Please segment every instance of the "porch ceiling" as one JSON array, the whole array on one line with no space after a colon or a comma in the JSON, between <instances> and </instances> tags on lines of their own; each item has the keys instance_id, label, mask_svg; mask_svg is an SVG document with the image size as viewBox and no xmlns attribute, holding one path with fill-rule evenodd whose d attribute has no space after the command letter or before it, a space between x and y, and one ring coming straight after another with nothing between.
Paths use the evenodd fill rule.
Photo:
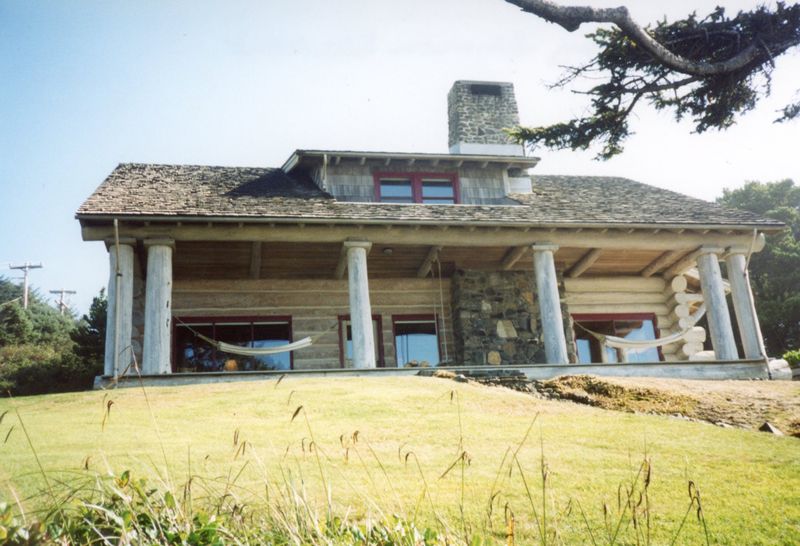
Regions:
<instances>
[{"instance_id":1,"label":"porch ceiling","mask_svg":"<svg viewBox=\"0 0 800 546\"><path fill-rule=\"evenodd\" d=\"M175 280L272 278L281 279L329 279L334 277L341 257L342 247L341 243L316 243L310 244L270 242L177 241L175 250L173 268ZM555 255L557 269L570 276L589 275L637 275L662 255L663 251L606 249L601 252L578 248L563 247ZM443 276L450 277L456 269L532 271L532 250L526 247L492 246L474 247L443 247L438 251ZM415 277L428 271L424 265L433 247L425 245L397 245L375 244L368 256L369 277L379 278ZM433 272L438 274L438 270L434 265Z\"/></svg>"}]
</instances>

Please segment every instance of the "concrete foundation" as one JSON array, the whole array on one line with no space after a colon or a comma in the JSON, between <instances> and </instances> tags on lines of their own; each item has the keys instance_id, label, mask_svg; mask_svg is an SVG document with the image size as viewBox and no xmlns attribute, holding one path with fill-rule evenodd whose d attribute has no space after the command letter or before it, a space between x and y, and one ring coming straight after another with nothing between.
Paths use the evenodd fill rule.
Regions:
<instances>
[{"instance_id":1,"label":"concrete foundation","mask_svg":"<svg viewBox=\"0 0 800 546\"><path fill-rule=\"evenodd\" d=\"M284 376L288 378L353 377L373 377L431 375L437 370L446 370L467 375L473 372L485 375L495 372L499 375L510 370L523 372L528 379L544 380L563 375L588 374L600 376L639 377L656 377L703 380L766 380L770 378L765 360L750 360L661 363L564 365L541 364L508 366L460 366L429 368L397 368L343 369L202 373L158 375L150 375L138 377L122 377L117 381L107 376L100 376L95 379L95 389L172 386L241 381L253 381L276 380Z\"/></svg>"}]
</instances>

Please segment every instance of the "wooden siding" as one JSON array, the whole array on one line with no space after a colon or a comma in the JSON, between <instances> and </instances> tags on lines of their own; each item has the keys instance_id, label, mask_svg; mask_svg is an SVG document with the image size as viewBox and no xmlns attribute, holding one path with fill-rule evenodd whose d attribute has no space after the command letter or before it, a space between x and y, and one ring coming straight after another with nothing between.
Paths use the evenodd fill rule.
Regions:
<instances>
[{"instance_id":1,"label":"wooden siding","mask_svg":"<svg viewBox=\"0 0 800 546\"><path fill-rule=\"evenodd\" d=\"M311 347L294 353L294 366L295 370L339 368L339 347L338 316L350 314L347 280L250 280L228 281L176 281L173 290L173 313L178 317L243 315L254 316L291 316L294 339L323 334ZM440 286L438 280L426 279L375 279L370 281L370 296L373 313L382 317L382 335L386 367L396 367L392 322L393 315L414 315L438 313L440 308ZM443 279L441 286L444 302L445 336L449 357L453 356L453 343L450 304L450 280Z\"/></svg>"},{"instance_id":2,"label":"wooden siding","mask_svg":"<svg viewBox=\"0 0 800 546\"><path fill-rule=\"evenodd\" d=\"M327 178L324 182L324 188L331 193L337 200L355 202L375 202L375 191L373 173L377 171L408 172L430 172L457 173L459 178L461 202L465 204L513 204L513 201L506 199L503 169L497 167L491 168L456 168L451 165L438 167L425 163L411 165L402 161L393 161L389 165L372 161L362 165L349 162L336 165L327 165ZM316 171L314 175L319 186L323 187L322 172Z\"/></svg>"},{"instance_id":3,"label":"wooden siding","mask_svg":"<svg viewBox=\"0 0 800 546\"><path fill-rule=\"evenodd\" d=\"M177 241L173 264L173 279L194 278L229 279L248 278L251 251L252 247L251 243L233 241L222 243L211 243L199 241Z\"/></svg>"},{"instance_id":4,"label":"wooden siding","mask_svg":"<svg viewBox=\"0 0 800 546\"><path fill-rule=\"evenodd\" d=\"M461 171L460 175L461 189L461 202L465 204L502 204L506 201L505 184L502 170L498 169L466 170ZM510 199L508 203L513 203Z\"/></svg>"}]
</instances>

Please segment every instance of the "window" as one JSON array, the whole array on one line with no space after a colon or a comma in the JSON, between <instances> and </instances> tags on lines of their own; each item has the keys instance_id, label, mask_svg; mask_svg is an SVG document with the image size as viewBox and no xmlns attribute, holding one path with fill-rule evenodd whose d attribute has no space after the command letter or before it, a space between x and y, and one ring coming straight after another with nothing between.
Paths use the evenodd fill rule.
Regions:
<instances>
[{"instance_id":1,"label":"window","mask_svg":"<svg viewBox=\"0 0 800 546\"><path fill-rule=\"evenodd\" d=\"M212 339L245 347L270 347L290 343L292 339L290 318L280 317L258 318L239 317L216 317L212 318L185 318L175 321L175 352L173 360L177 371L192 372L243 371L268 370L287 370L292 368L292 354L288 352L256 356L245 356L229 354L219 350L197 336L195 332Z\"/></svg>"},{"instance_id":2,"label":"window","mask_svg":"<svg viewBox=\"0 0 800 546\"><path fill-rule=\"evenodd\" d=\"M436 321L434 315L423 315L419 316L393 316L394 343L397 367L432 367L437 365L440 360L439 344Z\"/></svg>"},{"instance_id":3,"label":"window","mask_svg":"<svg viewBox=\"0 0 800 546\"><path fill-rule=\"evenodd\" d=\"M352 368L353 364L352 329L349 315L341 315L339 318L339 337L340 367L345 368ZM382 321L379 315L372 315L373 335L376 367L384 367L382 336Z\"/></svg>"},{"instance_id":4,"label":"window","mask_svg":"<svg viewBox=\"0 0 800 546\"><path fill-rule=\"evenodd\" d=\"M611 315L588 315L573 315L575 336L579 363L586 364L590 363L651 362L657 362L661 360L661 355L659 349L655 347L643 349L619 349L608 347L603 347L597 339L587 331L619 337L632 340L656 340L656 325L655 316L651 314Z\"/></svg>"},{"instance_id":5,"label":"window","mask_svg":"<svg viewBox=\"0 0 800 546\"><path fill-rule=\"evenodd\" d=\"M454 204L459 202L457 175L453 173L375 173L375 182L376 200L385 203L412 203L435 204Z\"/></svg>"}]
</instances>

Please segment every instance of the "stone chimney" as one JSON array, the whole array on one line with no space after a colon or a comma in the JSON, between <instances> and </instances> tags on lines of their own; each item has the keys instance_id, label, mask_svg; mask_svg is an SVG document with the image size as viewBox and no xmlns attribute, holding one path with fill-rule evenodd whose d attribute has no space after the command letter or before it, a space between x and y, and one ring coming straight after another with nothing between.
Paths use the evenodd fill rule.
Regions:
<instances>
[{"instance_id":1,"label":"stone chimney","mask_svg":"<svg viewBox=\"0 0 800 546\"><path fill-rule=\"evenodd\" d=\"M450 154L472 154L520 156L524 155L522 146L511 141L503 129L511 128L520 124L513 84L505 82L469 81L461 80L454 83L448 95L449 147Z\"/></svg>"}]
</instances>

